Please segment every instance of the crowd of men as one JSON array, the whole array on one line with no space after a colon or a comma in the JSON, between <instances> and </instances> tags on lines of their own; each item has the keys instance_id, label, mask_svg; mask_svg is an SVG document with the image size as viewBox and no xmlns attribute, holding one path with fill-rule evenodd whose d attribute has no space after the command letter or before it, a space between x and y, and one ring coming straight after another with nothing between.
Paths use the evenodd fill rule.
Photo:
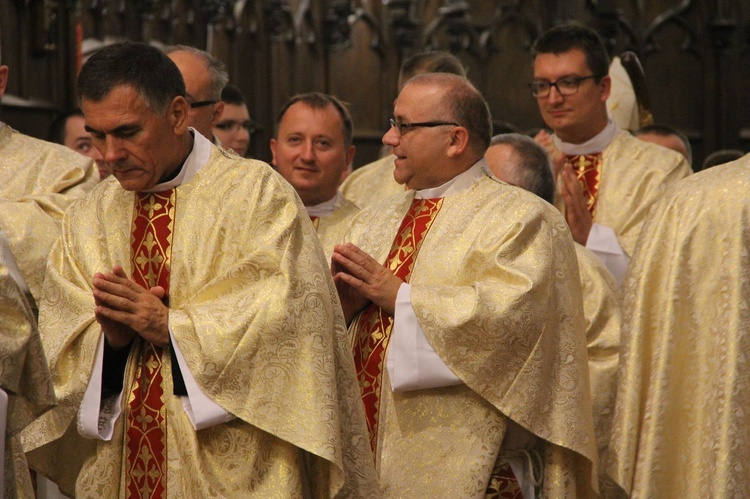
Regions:
<instances>
[{"instance_id":1,"label":"crowd of men","mask_svg":"<svg viewBox=\"0 0 750 499\"><path fill-rule=\"evenodd\" d=\"M215 57L189 46L160 49L128 41L101 48L84 64L76 84L80 107L53 122L48 143L25 136L0 123L0 429L1 481L6 497L357 497L750 497L747 337L750 322L749 219L750 156L692 176L689 142L669 127L653 127L634 133L617 123L607 103L613 90L610 60L596 31L568 23L545 31L533 45L533 80L530 86L547 129L533 135L494 133L488 105L455 57L441 52L421 53L403 63L383 158L352 173L354 125L347 106L334 96L316 92L295 95L280 109L270 144L272 165L246 158L253 125L247 105ZM0 97L7 83L8 68L0 65Z\"/></svg>"}]
</instances>

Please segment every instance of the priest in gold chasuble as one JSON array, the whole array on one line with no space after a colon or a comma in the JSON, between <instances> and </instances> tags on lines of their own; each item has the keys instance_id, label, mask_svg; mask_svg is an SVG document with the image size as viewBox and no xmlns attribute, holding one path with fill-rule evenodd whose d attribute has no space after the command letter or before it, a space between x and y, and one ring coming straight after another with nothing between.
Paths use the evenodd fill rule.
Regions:
<instances>
[{"instance_id":1,"label":"priest in gold chasuble","mask_svg":"<svg viewBox=\"0 0 750 499\"><path fill-rule=\"evenodd\" d=\"M736 161L701 172L677 184L667 197L653 209L636 248L623 288L623 344L608 470L630 497L750 497L750 366L747 361L750 344L750 159L748 155Z\"/></svg>"},{"instance_id":2,"label":"priest in gold chasuble","mask_svg":"<svg viewBox=\"0 0 750 499\"><path fill-rule=\"evenodd\" d=\"M342 313L326 261L315 239L314 228L293 189L266 164L225 153L185 124L188 108L183 81L175 65L155 47L124 42L98 51L82 69L78 88L88 129L117 181L100 183L90 196L75 203L64 217L62 235L51 256L40 313L40 328L59 404L25 429L21 438L31 466L60 485L62 492L82 497L361 497L379 494Z\"/></svg>"},{"instance_id":3,"label":"priest in gold chasuble","mask_svg":"<svg viewBox=\"0 0 750 499\"><path fill-rule=\"evenodd\" d=\"M596 254L620 283L624 275L642 226L652 205L664 196L670 186L692 173L690 166L680 154L652 144L641 143L627 132L620 129L607 115L607 101L611 94L612 80L608 75L610 62L605 46L595 30L576 23L568 23L550 28L537 39L532 47L533 65L532 93L537 100L541 116L548 127L554 131L550 148L564 155L563 164L559 170L557 204L568 221L575 240Z\"/></svg>"},{"instance_id":4,"label":"priest in gold chasuble","mask_svg":"<svg viewBox=\"0 0 750 499\"><path fill-rule=\"evenodd\" d=\"M412 189L363 210L354 220L345 242L334 249L332 269L347 320L379 477L385 497L532 497L540 491L547 497L589 497L596 494L596 448L592 424L580 284L573 243L564 221L557 210L530 194L490 177L482 156L490 141L491 121L486 102L468 81L455 75L431 74L416 76L405 85L396 102L391 130L384 136L384 143L394 148L396 180Z\"/></svg>"},{"instance_id":5,"label":"priest in gold chasuble","mask_svg":"<svg viewBox=\"0 0 750 499\"><path fill-rule=\"evenodd\" d=\"M0 403L0 421L5 421L5 435L3 472L0 481L0 495L4 489L5 497L33 497L34 493L25 458L18 437L19 431L54 404L54 394L50 375L33 312L19 287L0 258L0 391L4 392L7 399L7 408Z\"/></svg>"}]
</instances>

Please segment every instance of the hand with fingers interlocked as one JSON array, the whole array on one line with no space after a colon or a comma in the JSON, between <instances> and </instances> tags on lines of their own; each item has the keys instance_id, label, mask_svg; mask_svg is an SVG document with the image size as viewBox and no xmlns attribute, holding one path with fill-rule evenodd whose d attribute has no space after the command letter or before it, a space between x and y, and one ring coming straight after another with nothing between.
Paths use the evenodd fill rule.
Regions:
<instances>
[{"instance_id":1,"label":"hand with fingers interlocked","mask_svg":"<svg viewBox=\"0 0 750 499\"><path fill-rule=\"evenodd\" d=\"M162 300L165 295L165 289L158 285L147 290L127 277L121 265L115 265L111 273L98 273L93 276L93 294L95 302L95 316L110 346L114 348L122 348L129 344L136 335L157 346L163 347L169 345L168 316L168 309Z\"/></svg>"},{"instance_id":2,"label":"hand with fingers interlocked","mask_svg":"<svg viewBox=\"0 0 750 499\"><path fill-rule=\"evenodd\" d=\"M390 269L380 264L368 254L352 243L335 246L332 258L332 272L344 313L348 324L370 301L375 304L388 314L394 316L396 298L399 288L404 281L394 275Z\"/></svg>"}]
</instances>

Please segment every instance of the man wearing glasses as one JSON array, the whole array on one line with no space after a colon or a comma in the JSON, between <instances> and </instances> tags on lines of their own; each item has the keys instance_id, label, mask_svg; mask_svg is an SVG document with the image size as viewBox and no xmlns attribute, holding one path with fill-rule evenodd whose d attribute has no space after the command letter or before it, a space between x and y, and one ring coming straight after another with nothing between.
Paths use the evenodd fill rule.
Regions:
<instances>
[{"instance_id":1,"label":"man wearing glasses","mask_svg":"<svg viewBox=\"0 0 750 499\"><path fill-rule=\"evenodd\" d=\"M225 105L221 98L221 93L228 80L228 75L222 62L208 53L191 46L178 45L169 48L165 51L169 57L177 66L185 82L187 97L190 108L188 115L188 125L213 142L217 143L212 131L221 118Z\"/></svg>"},{"instance_id":2,"label":"man wearing glasses","mask_svg":"<svg viewBox=\"0 0 750 499\"><path fill-rule=\"evenodd\" d=\"M491 177L483 157L491 138L491 117L485 100L464 77L442 73L418 75L407 82L396 101L392 126L382 140L395 154L394 180L410 189L363 209L354 219L345 243L334 248L332 269L350 333L370 437L385 497L475 497L511 491L514 496L534 497L538 485L546 497L589 497L596 478L591 472L596 452L591 416L580 286L573 242L558 211L534 196Z\"/></svg>"},{"instance_id":3,"label":"man wearing glasses","mask_svg":"<svg viewBox=\"0 0 750 499\"><path fill-rule=\"evenodd\" d=\"M611 80L608 75L609 59L602 41L595 31L577 24L555 26L541 35L532 48L534 79L530 86L545 122L554 132L550 147L565 154L563 166L558 173L557 204L564 213L575 240L597 254L617 278L621 280L635 245L645 216L653 203L662 197L667 187L692 173L690 167L682 156L669 150L639 141L617 127L607 114L606 101L610 94Z\"/></svg>"}]
</instances>

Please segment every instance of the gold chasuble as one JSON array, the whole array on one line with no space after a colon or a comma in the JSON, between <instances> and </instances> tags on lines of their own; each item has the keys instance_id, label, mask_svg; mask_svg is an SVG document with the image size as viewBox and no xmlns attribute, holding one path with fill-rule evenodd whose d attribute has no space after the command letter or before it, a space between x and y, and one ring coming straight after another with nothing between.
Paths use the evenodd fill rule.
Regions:
<instances>
[{"instance_id":1,"label":"gold chasuble","mask_svg":"<svg viewBox=\"0 0 750 499\"><path fill-rule=\"evenodd\" d=\"M350 329L368 409L379 474L385 497L485 497L511 420L538 437L533 449L543 458L541 493L546 497L591 497L596 489L596 448L592 422L580 284L572 239L559 212L531 194L495 180L486 173L465 189L441 199L437 217L424 207L426 236L408 228L404 221L412 218L414 191L404 192L364 209L354 219L347 239L378 260L409 276L412 303L418 322L435 353L460 380L460 385L393 392L385 363L390 322L381 320L370 308L363 311ZM419 251L408 262L409 245ZM377 330L376 335L362 335Z\"/></svg>"},{"instance_id":2,"label":"gold chasuble","mask_svg":"<svg viewBox=\"0 0 750 499\"><path fill-rule=\"evenodd\" d=\"M355 214L359 212L359 208L353 203L340 195L338 205L331 213L318 217L310 217L315 219L313 223L317 233L327 260L330 263L334 246L342 241L344 236L349 228L352 219Z\"/></svg>"},{"instance_id":3,"label":"gold chasuble","mask_svg":"<svg viewBox=\"0 0 750 499\"><path fill-rule=\"evenodd\" d=\"M4 467L4 483L0 484L0 496L4 492L6 498L27 497L34 497L34 492L28 471L26 460L17 435L19 431L54 404L54 396L52 382L33 313L27 301L8 271L7 267L0 262L0 387L9 395L5 437L5 462L0 464Z\"/></svg>"},{"instance_id":4,"label":"gold chasuble","mask_svg":"<svg viewBox=\"0 0 750 499\"><path fill-rule=\"evenodd\" d=\"M642 226L653 203L663 198L669 188L683 178L692 174L690 166L682 155L666 148L642 141L621 130L601 154L601 163L597 168L600 172L600 178L597 186L593 168L584 164L584 169L594 183L585 185L595 186L595 204L588 209L593 210L593 221L613 229L621 246L628 256L632 254ZM558 175L555 205L565 214L565 208L560 191L562 181Z\"/></svg>"},{"instance_id":5,"label":"gold chasuble","mask_svg":"<svg viewBox=\"0 0 750 499\"><path fill-rule=\"evenodd\" d=\"M385 357L394 319L375 304L370 304L356 319L349 328L354 341L354 359L362 395L370 438L370 443L375 453L377 445L378 416L381 394L383 373L385 366ZM405 282L409 282L410 275L422 241L442 205L442 198L435 199L414 199L410 208L402 222L384 265Z\"/></svg>"},{"instance_id":6,"label":"gold chasuble","mask_svg":"<svg viewBox=\"0 0 750 499\"><path fill-rule=\"evenodd\" d=\"M677 184L651 212L623 285L623 348L618 376L618 390L607 469L631 498L750 498L750 225L750 154L737 161L705 170Z\"/></svg>"},{"instance_id":7,"label":"gold chasuble","mask_svg":"<svg viewBox=\"0 0 750 499\"><path fill-rule=\"evenodd\" d=\"M92 189L100 181L94 161L64 146L43 141L20 133L0 122L0 228L6 237L17 264L34 300L39 301L45 273L45 267L51 247L59 235L62 217L69 204Z\"/></svg>"},{"instance_id":8,"label":"gold chasuble","mask_svg":"<svg viewBox=\"0 0 750 499\"><path fill-rule=\"evenodd\" d=\"M601 181L602 154L594 154L566 156L566 160L570 162L583 190L583 194L586 200L588 210L593 217L595 213L597 195Z\"/></svg>"},{"instance_id":9,"label":"gold chasuble","mask_svg":"<svg viewBox=\"0 0 750 499\"><path fill-rule=\"evenodd\" d=\"M393 175L395 167L395 155L390 155L358 168L349 174L339 189L341 193L359 207L363 208L379 202L393 195L403 193L406 188L396 182Z\"/></svg>"},{"instance_id":10,"label":"gold chasuble","mask_svg":"<svg viewBox=\"0 0 750 499\"><path fill-rule=\"evenodd\" d=\"M40 312L40 331L59 404L26 428L20 435L31 467L59 484L64 493L78 497L114 498L131 496L132 486L161 488L167 497L370 497L379 491L345 325L328 264L323 257L307 213L290 186L265 163L240 158L210 145L210 159L190 180L174 188L173 198L145 194L141 204L115 181L103 181L86 197L76 201L64 215L61 239L51 253ZM168 275L169 319L173 348L178 347L200 392L235 418L195 429L180 397L174 394L172 358L167 351L148 353L150 345L138 339L132 344L124 374L120 417L114 423L111 441L83 439L77 432L77 413L91 377L101 330L95 319L91 280L95 273L108 271L121 263L126 273L152 286ZM149 377L160 372L164 408L150 407L157 383ZM151 419L164 431L141 427L134 433L135 422ZM150 228L139 235L141 221ZM137 446L143 452L130 461ZM170 228L171 242L161 231Z\"/></svg>"},{"instance_id":11,"label":"gold chasuble","mask_svg":"<svg viewBox=\"0 0 750 499\"><path fill-rule=\"evenodd\" d=\"M166 436L167 428L162 371L162 348L142 341L141 355L135 370L135 378L126 411L126 440L125 447L128 469L126 480L129 497L149 497L158 498L167 496L166 483ZM171 189L156 193L137 193L131 242L133 250L132 257L133 280L146 289L161 285L165 291L165 303L168 303L170 261L175 198L175 191Z\"/></svg>"}]
</instances>

